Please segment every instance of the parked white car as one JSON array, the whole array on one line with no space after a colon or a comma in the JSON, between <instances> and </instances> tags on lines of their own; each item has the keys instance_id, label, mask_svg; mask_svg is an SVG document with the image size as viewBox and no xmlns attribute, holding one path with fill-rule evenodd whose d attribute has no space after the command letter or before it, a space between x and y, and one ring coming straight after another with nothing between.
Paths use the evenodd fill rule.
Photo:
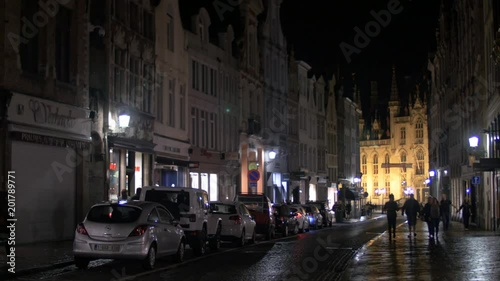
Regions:
<instances>
[{"instance_id":1,"label":"parked white car","mask_svg":"<svg viewBox=\"0 0 500 281\"><path fill-rule=\"evenodd\" d=\"M151 202L140 202L136 201L122 204L108 202L94 205L89 211L84 221L77 226L73 245L73 252L76 266L83 269L87 268L90 260L95 259L138 259L143 261L143 266L148 269L154 268L157 257L175 255L178 262L183 262L186 238L183 231L179 224L165 207L159 204Z\"/></svg>"},{"instance_id":2,"label":"parked white car","mask_svg":"<svg viewBox=\"0 0 500 281\"><path fill-rule=\"evenodd\" d=\"M198 189L178 187L156 186L147 186L142 188L140 197L140 201L151 201L159 203L166 207L179 222L185 233L189 245L197 255L204 255L206 251L207 242L212 250L218 250L220 247L220 236L222 228L221 220L208 220L209 203L208 199L208 195L206 191Z\"/></svg>"},{"instance_id":3,"label":"parked white car","mask_svg":"<svg viewBox=\"0 0 500 281\"><path fill-rule=\"evenodd\" d=\"M237 202L210 202L210 213L209 220L214 220L214 222L220 220L222 221L221 239L228 241L235 241L239 246L243 246L248 241L254 244L256 237L256 223L249 211L243 203Z\"/></svg>"}]
</instances>

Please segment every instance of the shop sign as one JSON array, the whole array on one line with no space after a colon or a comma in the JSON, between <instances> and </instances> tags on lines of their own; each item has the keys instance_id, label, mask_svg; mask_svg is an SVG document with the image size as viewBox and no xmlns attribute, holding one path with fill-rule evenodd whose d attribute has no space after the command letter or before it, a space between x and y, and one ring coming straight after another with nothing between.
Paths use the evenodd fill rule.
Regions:
<instances>
[{"instance_id":1,"label":"shop sign","mask_svg":"<svg viewBox=\"0 0 500 281\"><path fill-rule=\"evenodd\" d=\"M25 95L14 93L8 110L8 118L11 122L30 125L86 136L90 136L90 121L88 111L84 109L73 106L65 105L60 103L38 98L32 97Z\"/></svg>"},{"instance_id":2,"label":"shop sign","mask_svg":"<svg viewBox=\"0 0 500 281\"><path fill-rule=\"evenodd\" d=\"M73 149L84 150L90 149L90 143L81 141L65 139L56 137L40 135L36 134L21 132L12 132L11 135L12 139L22 141L46 145L61 147L68 147Z\"/></svg>"}]
</instances>

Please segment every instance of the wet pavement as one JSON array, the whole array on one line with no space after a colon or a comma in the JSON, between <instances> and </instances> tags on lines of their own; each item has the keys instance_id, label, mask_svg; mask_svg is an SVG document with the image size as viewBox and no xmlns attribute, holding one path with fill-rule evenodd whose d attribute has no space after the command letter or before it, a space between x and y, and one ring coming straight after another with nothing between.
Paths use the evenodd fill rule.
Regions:
<instances>
[{"instance_id":1,"label":"wet pavement","mask_svg":"<svg viewBox=\"0 0 500 281\"><path fill-rule=\"evenodd\" d=\"M417 226L417 237L408 238L408 229L406 224L400 224L397 229L396 239L390 240L387 232L369 242L359 250L343 275L341 280L438 280L443 281L450 280L500 280L500 235L490 231L472 230L464 230L463 225L457 222L452 222L449 230L445 232L441 230L437 239L429 239L426 224L419 222Z\"/></svg>"},{"instance_id":2,"label":"wet pavement","mask_svg":"<svg viewBox=\"0 0 500 281\"><path fill-rule=\"evenodd\" d=\"M398 218L397 238L390 242L387 232L385 216L378 215L370 219L351 220L336 224L332 227L266 242L261 241L255 245L235 248L231 245L225 245L219 253L211 253L205 257L196 258L187 253L187 261L181 264L175 264L169 259L159 261L158 268L152 271L144 271L139 263L102 260L93 262L87 271L78 270L73 264L71 241L25 245L16 248L16 276L18 280L203 280L366 280L500 280L500 235L490 231L472 230L464 230L460 223L452 222L449 232L439 232L438 239L429 240L426 225L419 221L417 228L417 238L407 238L407 227L402 217ZM5 272L5 256L2 248L0 259L2 271ZM13 276L12 274L4 275L0 274L0 281Z\"/></svg>"}]
</instances>

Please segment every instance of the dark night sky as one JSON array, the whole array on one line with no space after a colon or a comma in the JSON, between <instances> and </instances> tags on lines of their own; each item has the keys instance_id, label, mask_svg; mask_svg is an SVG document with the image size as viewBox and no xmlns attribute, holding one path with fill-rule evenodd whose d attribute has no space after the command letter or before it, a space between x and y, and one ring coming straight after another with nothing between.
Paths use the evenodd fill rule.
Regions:
<instances>
[{"instance_id":1,"label":"dark night sky","mask_svg":"<svg viewBox=\"0 0 500 281\"><path fill-rule=\"evenodd\" d=\"M347 73L356 72L362 91L362 97L368 94L369 80L375 80L379 81L379 95L384 96L389 95L392 64L396 65L401 90L404 92L404 76L420 77L426 65L429 52L435 48L435 35L440 0L399 0L402 11L398 14L393 14L389 23L386 27L382 27L379 34L371 38L368 46L361 49L361 53L351 55L352 63L347 62L339 46L342 41L354 46L355 26L364 30L367 23L374 20L369 11L378 12L382 10L387 10L388 3L396 0L285 0L282 4L281 17L284 33L288 41L288 45L294 46L296 59L304 60L312 66L315 73L327 74L331 79L331 74L338 64Z\"/></svg>"}]
</instances>

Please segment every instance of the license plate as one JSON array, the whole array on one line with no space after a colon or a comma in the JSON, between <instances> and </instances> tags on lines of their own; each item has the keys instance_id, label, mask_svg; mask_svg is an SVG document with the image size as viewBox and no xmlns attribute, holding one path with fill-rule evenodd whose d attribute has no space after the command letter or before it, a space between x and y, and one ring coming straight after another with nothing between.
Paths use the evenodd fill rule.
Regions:
<instances>
[{"instance_id":1,"label":"license plate","mask_svg":"<svg viewBox=\"0 0 500 281\"><path fill-rule=\"evenodd\" d=\"M116 252L120 250L120 246L118 245L111 245L95 244L94 246L94 250L99 251L109 251Z\"/></svg>"}]
</instances>

